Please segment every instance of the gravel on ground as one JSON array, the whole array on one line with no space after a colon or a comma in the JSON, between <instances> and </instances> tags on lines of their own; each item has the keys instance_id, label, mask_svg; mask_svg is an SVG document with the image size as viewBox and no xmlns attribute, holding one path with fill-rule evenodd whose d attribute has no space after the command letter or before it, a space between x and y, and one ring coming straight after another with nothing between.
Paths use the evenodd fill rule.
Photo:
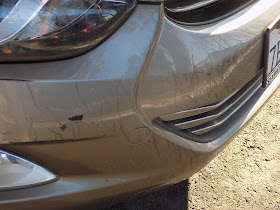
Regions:
<instances>
[{"instance_id":1,"label":"gravel on ground","mask_svg":"<svg viewBox=\"0 0 280 210\"><path fill-rule=\"evenodd\" d=\"M188 208L191 209L280 209L280 114L280 88L262 110L232 142L215 159L199 172L192 176L189 180Z\"/></svg>"}]
</instances>

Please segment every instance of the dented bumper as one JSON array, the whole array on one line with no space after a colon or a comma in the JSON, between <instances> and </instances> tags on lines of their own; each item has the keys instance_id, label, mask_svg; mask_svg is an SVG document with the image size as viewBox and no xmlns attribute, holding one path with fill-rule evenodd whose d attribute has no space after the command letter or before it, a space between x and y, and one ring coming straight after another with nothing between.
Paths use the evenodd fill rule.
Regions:
<instances>
[{"instance_id":1,"label":"dented bumper","mask_svg":"<svg viewBox=\"0 0 280 210\"><path fill-rule=\"evenodd\" d=\"M228 131L210 142L196 142L173 133L155 124L153 120L159 117L216 103L244 86L263 68L263 38L264 30L278 15L280 3L275 0L262 0L217 23L193 27L175 24L165 17L163 9L159 6L139 5L126 23L105 42L91 52L68 60L45 63L1 64L0 79L0 143L2 148L14 152L55 172L62 177L57 181L46 185L12 191L0 191L0 207L28 208L47 203L54 208L74 208L113 202L139 192L175 183L187 178L202 168L217 155L252 117L256 114L277 88L280 83L279 75L267 89L259 89L244 112Z\"/></svg>"}]
</instances>

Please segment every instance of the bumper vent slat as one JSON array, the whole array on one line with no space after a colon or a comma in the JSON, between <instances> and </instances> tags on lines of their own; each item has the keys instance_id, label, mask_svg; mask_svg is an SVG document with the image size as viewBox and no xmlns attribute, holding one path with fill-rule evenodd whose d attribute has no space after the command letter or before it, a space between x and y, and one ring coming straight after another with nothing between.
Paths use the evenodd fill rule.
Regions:
<instances>
[{"instance_id":1,"label":"bumper vent slat","mask_svg":"<svg viewBox=\"0 0 280 210\"><path fill-rule=\"evenodd\" d=\"M205 112L201 114L192 116L184 119L178 120L182 122L179 123L175 123L175 126L179 127L180 129L184 129L196 126L208 122L224 115L228 116L236 111L241 103L241 104L249 98L252 91L254 93L255 86L258 86L257 81L254 84L243 92L239 94L235 94L231 97L226 100L223 100L217 104L221 105L209 112ZM171 123L173 123L172 120Z\"/></svg>"},{"instance_id":2,"label":"bumper vent slat","mask_svg":"<svg viewBox=\"0 0 280 210\"><path fill-rule=\"evenodd\" d=\"M246 107L246 104L254 95L261 87L262 76L262 72L261 72L249 82L242 88L236 91L224 99L216 103L206 106L179 112L168 115L165 115L154 120L158 124L164 127L168 130L176 134L183 136L189 135L198 137L204 137L208 135L214 138L224 132L226 128L226 126L230 126L231 123L234 123L234 119L238 119L238 117Z\"/></svg>"},{"instance_id":3,"label":"bumper vent slat","mask_svg":"<svg viewBox=\"0 0 280 210\"><path fill-rule=\"evenodd\" d=\"M190 117L196 115L198 115L202 113L210 111L219 107L226 101L234 95L237 91L235 91L223 100L212 104L207 106L194 109L184 111L162 116L161 119L165 120L166 121L170 121L174 120L179 119Z\"/></svg>"}]
</instances>

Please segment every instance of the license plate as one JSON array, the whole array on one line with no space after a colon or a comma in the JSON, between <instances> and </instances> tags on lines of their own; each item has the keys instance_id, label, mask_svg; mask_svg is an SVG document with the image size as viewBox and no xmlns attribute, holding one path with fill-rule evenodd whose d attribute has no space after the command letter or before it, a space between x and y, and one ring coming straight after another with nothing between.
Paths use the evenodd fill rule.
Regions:
<instances>
[{"instance_id":1,"label":"license plate","mask_svg":"<svg viewBox=\"0 0 280 210\"><path fill-rule=\"evenodd\" d=\"M265 33L264 54L264 63L263 82L263 87L265 88L269 86L279 73L280 71L280 16L271 24L270 24Z\"/></svg>"}]
</instances>

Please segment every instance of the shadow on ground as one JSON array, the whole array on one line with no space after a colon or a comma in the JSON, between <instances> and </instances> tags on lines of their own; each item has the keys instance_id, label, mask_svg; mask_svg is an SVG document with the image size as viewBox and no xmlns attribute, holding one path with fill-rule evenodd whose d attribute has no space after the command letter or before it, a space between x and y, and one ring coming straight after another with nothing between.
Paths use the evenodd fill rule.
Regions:
<instances>
[{"instance_id":1,"label":"shadow on ground","mask_svg":"<svg viewBox=\"0 0 280 210\"><path fill-rule=\"evenodd\" d=\"M188 207L188 194L189 182L190 181L186 180L184 181L159 191L154 192L137 198L115 205L109 208L103 209L104 210L144 210L142 209L149 210L186 210Z\"/></svg>"}]
</instances>

